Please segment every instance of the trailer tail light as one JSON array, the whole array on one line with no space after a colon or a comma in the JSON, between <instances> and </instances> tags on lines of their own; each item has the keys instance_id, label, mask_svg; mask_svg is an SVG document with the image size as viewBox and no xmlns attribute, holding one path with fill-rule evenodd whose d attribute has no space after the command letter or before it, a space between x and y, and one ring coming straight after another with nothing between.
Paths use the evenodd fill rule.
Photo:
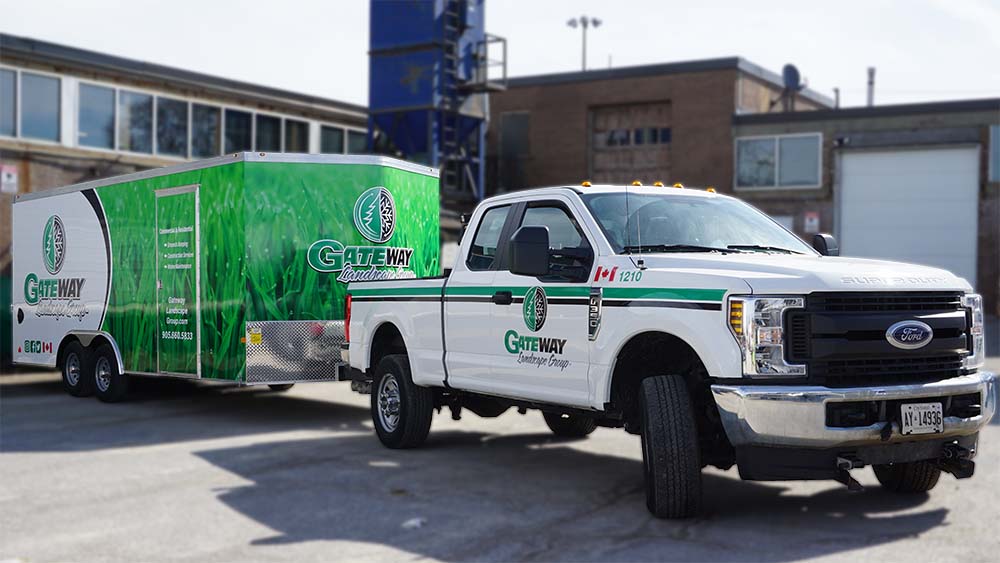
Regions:
<instances>
[{"instance_id":1,"label":"trailer tail light","mask_svg":"<svg viewBox=\"0 0 1000 563\"><path fill-rule=\"evenodd\" d=\"M346 297L345 308L345 325L344 330L345 338L345 342L350 343L350 325L351 319L352 297L349 293Z\"/></svg>"},{"instance_id":2,"label":"trailer tail light","mask_svg":"<svg viewBox=\"0 0 1000 563\"><path fill-rule=\"evenodd\" d=\"M319 337L323 336L324 332L324 326L319 323L312 323L309 328L310 334L314 337Z\"/></svg>"}]
</instances>

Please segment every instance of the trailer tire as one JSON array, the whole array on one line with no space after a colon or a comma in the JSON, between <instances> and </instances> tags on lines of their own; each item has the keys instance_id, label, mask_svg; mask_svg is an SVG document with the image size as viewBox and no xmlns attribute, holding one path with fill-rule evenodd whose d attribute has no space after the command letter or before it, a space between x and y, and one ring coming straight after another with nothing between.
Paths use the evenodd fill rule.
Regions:
<instances>
[{"instance_id":1,"label":"trailer tire","mask_svg":"<svg viewBox=\"0 0 1000 563\"><path fill-rule=\"evenodd\" d=\"M596 421L592 418L577 415L545 412L543 416L546 424L553 434L557 436L571 438L582 438L592 433L597 428Z\"/></svg>"},{"instance_id":2,"label":"trailer tire","mask_svg":"<svg viewBox=\"0 0 1000 563\"><path fill-rule=\"evenodd\" d=\"M694 412L685 381L679 376L653 376L641 381L639 399L641 423L641 437L647 508L656 518L687 518L697 515L701 509L702 488L700 456Z\"/></svg>"},{"instance_id":3,"label":"trailer tire","mask_svg":"<svg viewBox=\"0 0 1000 563\"><path fill-rule=\"evenodd\" d=\"M394 354L383 357L377 366L372 386L371 399L371 413L374 426L379 439L386 447L394 449L414 448L420 446L427 438L431 424L434 404L434 398L432 389L415 385L412 380L408 359L405 354Z\"/></svg>"},{"instance_id":4,"label":"trailer tire","mask_svg":"<svg viewBox=\"0 0 1000 563\"><path fill-rule=\"evenodd\" d=\"M911 462L879 465L873 465L874 472L881 485L885 490L897 493L919 493L928 492L936 486L941 474L941 469L926 461Z\"/></svg>"},{"instance_id":5,"label":"trailer tire","mask_svg":"<svg viewBox=\"0 0 1000 563\"><path fill-rule=\"evenodd\" d=\"M97 398L103 402L113 403L123 400L127 395L129 384L128 378L120 373L115 353L111 346L104 344L97 348L91 366L92 380Z\"/></svg>"},{"instance_id":6,"label":"trailer tire","mask_svg":"<svg viewBox=\"0 0 1000 563\"><path fill-rule=\"evenodd\" d=\"M271 391L278 392L283 392L289 390L295 385L290 383L288 384L269 384L268 386Z\"/></svg>"},{"instance_id":7,"label":"trailer tire","mask_svg":"<svg viewBox=\"0 0 1000 563\"><path fill-rule=\"evenodd\" d=\"M77 397L86 397L94 394L94 380L87 375L92 372L90 367L91 359L89 351L78 341L72 341L66 345L63 354L61 366L63 388L69 395Z\"/></svg>"}]
</instances>

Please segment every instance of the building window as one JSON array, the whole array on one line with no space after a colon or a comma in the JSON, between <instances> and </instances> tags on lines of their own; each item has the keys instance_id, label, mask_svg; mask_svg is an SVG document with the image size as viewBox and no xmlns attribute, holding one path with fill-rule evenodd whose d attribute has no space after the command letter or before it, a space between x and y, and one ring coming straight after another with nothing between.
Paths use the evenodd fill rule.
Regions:
<instances>
[{"instance_id":1,"label":"building window","mask_svg":"<svg viewBox=\"0 0 1000 563\"><path fill-rule=\"evenodd\" d=\"M221 110L215 107L198 104L192 104L191 143L191 157L196 158L205 158L219 155L221 135Z\"/></svg>"},{"instance_id":2,"label":"building window","mask_svg":"<svg viewBox=\"0 0 1000 563\"><path fill-rule=\"evenodd\" d=\"M362 154L366 152L367 146L367 136L365 132L355 131L348 131L348 153L353 154Z\"/></svg>"},{"instance_id":3,"label":"building window","mask_svg":"<svg viewBox=\"0 0 1000 563\"><path fill-rule=\"evenodd\" d=\"M248 112L229 110L225 110L225 153L233 153L252 150L252 115Z\"/></svg>"},{"instance_id":4,"label":"building window","mask_svg":"<svg viewBox=\"0 0 1000 563\"><path fill-rule=\"evenodd\" d=\"M992 125L990 128L989 155L989 182L1000 182L1000 125Z\"/></svg>"},{"instance_id":5,"label":"building window","mask_svg":"<svg viewBox=\"0 0 1000 563\"><path fill-rule=\"evenodd\" d=\"M115 89L85 84L79 85L78 136L78 144L83 146L110 149L114 149L115 117Z\"/></svg>"},{"instance_id":6,"label":"building window","mask_svg":"<svg viewBox=\"0 0 1000 563\"><path fill-rule=\"evenodd\" d=\"M344 153L344 130L340 128L323 125L325 126L321 126L320 152L330 154L340 154Z\"/></svg>"},{"instance_id":7,"label":"building window","mask_svg":"<svg viewBox=\"0 0 1000 563\"><path fill-rule=\"evenodd\" d=\"M118 149L131 152L152 153L152 134L153 100L151 95L121 90L119 94L118 105Z\"/></svg>"},{"instance_id":8,"label":"building window","mask_svg":"<svg viewBox=\"0 0 1000 563\"><path fill-rule=\"evenodd\" d=\"M293 153L305 153L309 152L309 123L287 119L285 121L285 136L284 152Z\"/></svg>"},{"instance_id":9,"label":"building window","mask_svg":"<svg viewBox=\"0 0 1000 563\"><path fill-rule=\"evenodd\" d=\"M60 79L52 77L23 72L21 76L21 111L20 136L25 137L58 142L60 138Z\"/></svg>"},{"instance_id":10,"label":"building window","mask_svg":"<svg viewBox=\"0 0 1000 563\"><path fill-rule=\"evenodd\" d=\"M797 135L744 138L736 140L736 188L820 187L822 135L818 134Z\"/></svg>"},{"instance_id":11,"label":"building window","mask_svg":"<svg viewBox=\"0 0 1000 563\"><path fill-rule=\"evenodd\" d=\"M256 117L256 150L264 152L281 152L281 118L258 114Z\"/></svg>"},{"instance_id":12,"label":"building window","mask_svg":"<svg viewBox=\"0 0 1000 563\"><path fill-rule=\"evenodd\" d=\"M0 69L0 135L16 137L16 72L12 70Z\"/></svg>"},{"instance_id":13,"label":"building window","mask_svg":"<svg viewBox=\"0 0 1000 563\"><path fill-rule=\"evenodd\" d=\"M157 132L156 139L157 153L172 156L187 157L188 125L188 104L184 101L157 97L156 104L156 128Z\"/></svg>"}]
</instances>

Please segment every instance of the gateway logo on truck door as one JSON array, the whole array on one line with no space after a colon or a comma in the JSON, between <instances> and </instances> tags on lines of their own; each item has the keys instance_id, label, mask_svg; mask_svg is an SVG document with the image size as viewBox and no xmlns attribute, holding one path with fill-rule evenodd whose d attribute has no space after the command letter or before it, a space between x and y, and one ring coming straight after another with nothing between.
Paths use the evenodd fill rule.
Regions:
<instances>
[{"instance_id":1,"label":"gateway logo on truck door","mask_svg":"<svg viewBox=\"0 0 1000 563\"><path fill-rule=\"evenodd\" d=\"M61 219L58 215L52 215L47 221L43 231L42 244L43 261L47 271L53 275L57 275L62 268L65 257L65 229Z\"/></svg>"},{"instance_id":2,"label":"gateway logo on truck door","mask_svg":"<svg viewBox=\"0 0 1000 563\"><path fill-rule=\"evenodd\" d=\"M544 290L540 287L535 286L529 289L525 295L523 306L523 315L526 326L532 331L536 332L542 328L545 322L547 315L547 299Z\"/></svg>"},{"instance_id":3,"label":"gateway logo on truck door","mask_svg":"<svg viewBox=\"0 0 1000 563\"><path fill-rule=\"evenodd\" d=\"M359 232L367 239L375 243L384 243L390 239L394 231L396 221L395 212L395 204L391 193L384 187L374 187L365 191L357 200L354 209L354 223Z\"/></svg>"}]
</instances>

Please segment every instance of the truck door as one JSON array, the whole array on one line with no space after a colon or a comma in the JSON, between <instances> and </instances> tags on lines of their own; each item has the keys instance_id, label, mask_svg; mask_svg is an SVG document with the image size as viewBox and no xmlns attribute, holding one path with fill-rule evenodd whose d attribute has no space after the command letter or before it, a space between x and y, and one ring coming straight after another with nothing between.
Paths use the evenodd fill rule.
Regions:
<instances>
[{"instance_id":1,"label":"truck door","mask_svg":"<svg viewBox=\"0 0 1000 563\"><path fill-rule=\"evenodd\" d=\"M157 308L157 372L200 378L200 325L199 210L198 185L156 190L156 256L157 278L156 304Z\"/></svg>"},{"instance_id":2,"label":"truck door","mask_svg":"<svg viewBox=\"0 0 1000 563\"><path fill-rule=\"evenodd\" d=\"M526 225L548 227L550 243L550 274L539 278L512 274L508 269L505 256L494 282L497 290L510 291L511 302L493 304L491 340L488 347L492 355L494 391L503 395L586 406L589 402L588 370L589 366L588 312L591 270L594 263L594 246L576 218L569 201L560 198L526 202L520 206L511 233Z\"/></svg>"},{"instance_id":3,"label":"truck door","mask_svg":"<svg viewBox=\"0 0 1000 563\"><path fill-rule=\"evenodd\" d=\"M486 344L490 334L490 321L494 292L494 281L503 249L500 244L501 236L507 230L512 207L508 204L485 209L477 224L476 233L467 233L473 237L468 247L462 246L463 255L449 277L445 290L445 306L446 362L449 384L463 389L484 391L489 390L491 367L490 356Z\"/></svg>"}]
</instances>

